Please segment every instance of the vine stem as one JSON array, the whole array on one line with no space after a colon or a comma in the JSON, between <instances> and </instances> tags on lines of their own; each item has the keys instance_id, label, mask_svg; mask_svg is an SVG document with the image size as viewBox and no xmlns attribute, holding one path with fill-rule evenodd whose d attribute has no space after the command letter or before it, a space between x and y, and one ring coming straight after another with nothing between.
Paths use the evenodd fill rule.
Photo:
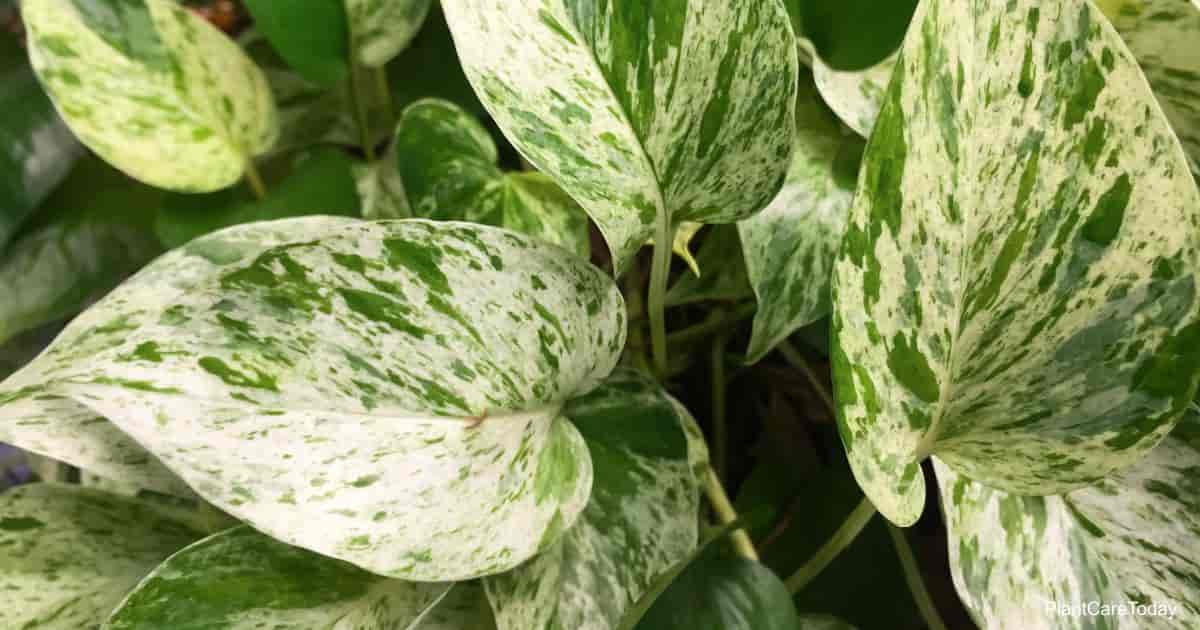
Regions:
<instances>
[{"instance_id":1,"label":"vine stem","mask_svg":"<svg viewBox=\"0 0 1200 630\"><path fill-rule=\"evenodd\" d=\"M725 525L738 521L738 514L730 501L720 480L710 465L707 469L705 488L706 494L721 523ZM745 530L739 528L731 533L732 542L740 555L757 562L759 558L753 544Z\"/></svg>"},{"instance_id":2,"label":"vine stem","mask_svg":"<svg viewBox=\"0 0 1200 630\"><path fill-rule=\"evenodd\" d=\"M929 630L946 630L945 624L937 610L926 587L916 560L910 545L901 529L888 522L888 530L896 550L908 585L922 617L925 621Z\"/></svg>"},{"instance_id":3,"label":"vine stem","mask_svg":"<svg viewBox=\"0 0 1200 630\"><path fill-rule=\"evenodd\" d=\"M831 414L836 418L837 413L836 406L831 394L800 352L789 341L784 341L779 345L779 349L787 361L802 372Z\"/></svg>"},{"instance_id":4,"label":"vine stem","mask_svg":"<svg viewBox=\"0 0 1200 630\"><path fill-rule=\"evenodd\" d=\"M865 497L833 535L800 569L784 582L792 593L798 593L823 571L845 548L849 546L876 513L875 506Z\"/></svg>"},{"instance_id":5,"label":"vine stem","mask_svg":"<svg viewBox=\"0 0 1200 630\"><path fill-rule=\"evenodd\" d=\"M713 438L711 461L719 482L727 478L727 461L728 439L725 360L725 354L728 342L728 335L723 333L718 335L713 343L710 358L712 398Z\"/></svg>"},{"instance_id":6,"label":"vine stem","mask_svg":"<svg viewBox=\"0 0 1200 630\"><path fill-rule=\"evenodd\" d=\"M667 338L669 345L679 345L689 343L723 331L731 325L740 321L754 314L757 308L755 303L745 303L729 311L714 310L705 321L669 334Z\"/></svg>"},{"instance_id":7,"label":"vine stem","mask_svg":"<svg viewBox=\"0 0 1200 630\"><path fill-rule=\"evenodd\" d=\"M356 62L352 61L349 76L349 93L353 106L356 124L359 131L360 145L368 162L374 162L376 158L374 148L370 140L370 131L366 106L361 93L361 82L363 69Z\"/></svg>"},{"instance_id":8,"label":"vine stem","mask_svg":"<svg viewBox=\"0 0 1200 630\"><path fill-rule=\"evenodd\" d=\"M668 372L668 357L665 321L665 297L670 267L675 227L668 216L659 217L654 246L647 304L651 333L652 354L655 372L661 377Z\"/></svg>"},{"instance_id":9,"label":"vine stem","mask_svg":"<svg viewBox=\"0 0 1200 630\"><path fill-rule=\"evenodd\" d=\"M394 106L388 84L388 79L386 73L386 66L380 66L372 69L376 85L376 89L383 104L389 128L393 126L395 121L395 117Z\"/></svg>"},{"instance_id":10,"label":"vine stem","mask_svg":"<svg viewBox=\"0 0 1200 630\"><path fill-rule=\"evenodd\" d=\"M266 189L262 179L252 159L247 159L244 173L245 179L256 198L260 200L265 199L266 195Z\"/></svg>"}]
</instances>

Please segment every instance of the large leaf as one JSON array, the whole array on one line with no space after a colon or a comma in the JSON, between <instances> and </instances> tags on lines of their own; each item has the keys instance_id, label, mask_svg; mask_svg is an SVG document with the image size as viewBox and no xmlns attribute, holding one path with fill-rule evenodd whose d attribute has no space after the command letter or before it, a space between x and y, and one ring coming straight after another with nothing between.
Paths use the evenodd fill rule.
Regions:
<instances>
[{"instance_id":1,"label":"large leaf","mask_svg":"<svg viewBox=\"0 0 1200 630\"><path fill-rule=\"evenodd\" d=\"M1098 4L1110 18L1137 59L1164 111L1189 155L1195 172L1200 176L1200 0L1098 0Z\"/></svg>"},{"instance_id":2,"label":"large leaf","mask_svg":"<svg viewBox=\"0 0 1200 630\"><path fill-rule=\"evenodd\" d=\"M209 23L170 0L26 0L21 9L29 35L29 51L33 66L67 124L83 143L117 168L153 186L198 193L224 188L241 177L248 159L269 149L278 132L274 102L263 75L236 44Z\"/></svg>"},{"instance_id":3,"label":"large leaf","mask_svg":"<svg viewBox=\"0 0 1200 630\"><path fill-rule=\"evenodd\" d=\"M225 227L245 223L317 214L359 217L362 204L360 200L351 160L344 152L330 148L321 148L302 158L282 181L269 187L267 198L258 200L244 189L230 189L206 195L175 195L168 198L156 221L155 229L163 244L169 248L177 247L197 237Z\"/></svg>"},{"instance_id":4,"label":"large leaf","mask_svg":"<svg viewBox=\"0 0 1200 630\"><path fill-rule=\"evenodd\" d=\"M565 247L586 258L590 255L590 243L586 215L573 200L545 176L535 173L503 173L498 166L498 150L489 133L474 116L449 101L429 99L416 102L404 110L397 126L393 151L403 187L414 216L444 220L464 220L509 228Z\"/></svg>"},{"instance_id":5,"label":"large leaf","mask_svg":"<svg viewBox=\"0 0 1200 630\"><path fill-rule=\"evenodd\" d=\"M723 224L744 218L763 208L780 187L790 153L797 68L796 43L782 3L717 0L670 2L560 0L514 3L501 0L451 0L443 3L465 71L485 104L509 139L535 167L551 176L588 211L606 237L618 272L646 241L684 220Z\"/></svg>"},{"instance_id":6,"label":"large leaf","mask_svg":"<svg viewBox=\"0 0 1200 630\"><path fill-rule=\"evenodd\" d=\"M27 63L25 52L8 32L0 30L0 111L5 112L0 122L0 253L17 229L50 192L68 173L72 163L81 153L80 146L58 116Z\"/></svg>"},{"instance_id":7,"label":"large leaf","mask_svg":"<svg viewBox=\"0 0 1200 630\"><path fill-rule=\"evenodd\" d=\"M1167 628L1192 629L1200 623L1200 489L1196 478L1200 465L1200 446L1169 436L1142 462L1096 485L1061 496L1027 497L1012 495L969 480L935 459L949 536L950 565L958 593L981 628L1068 629L1100 627L1118 629ZM1102 615L1095 609L1089 614L1062 612L1089 606L1132 606L1136 604L1152 608Z\"/></svg>"},{"instance_id":8,"label":"large leaf","mask_svg":"<svg viewBox=\"0 0 1200 630\"><path fill-rule=\"evenodd\" d=\"M879 511L898 524L912 524L924 509L925 489L918 462L933 453L962 474L1006 491L1028 494L1060 493L1089 484L1143 457L1174 425L1196 390L1200 335L1196 295L1200 253L1200 198L1179 145L1124 44L1094 7L1083 0L973 4L931 0L920 5L865 155L859 187L835 275L834 366L842 437L857 479Z\"/></svg>"},{"instance_id":9,"label":"large leaf","mask_svg":"<svg viewBox=\"0 0 1200 630\"><path fill-rule=\"evenodd\" d=\"M571 402L564 411L585 438L595 470L591 498L582 516L554 548L509 573L484 579L500 630L612 630L658 574L687 556L696 545L700 489L707 464L707 452L702 435L687 410L647 377L626 369L615 374L593 393Z\"/></svg>"},{"instance_id":10,"label":"large leaf","mask_svg":"<svg viewBox=\"0 0 1200 630\"><path fill-rule=\"evenodd\" d=\"M853 196L853 178L839 177L839 152L858 139L845 137L837 120L821 101L810 77L803 77L797 107L797 127L792 162L783 189L764 211L737 224L749 279L757 298L758 304L746 361L756 362L797 329L828 315L831 309L830 286L832 270Z\"/></svg>"},{"instance_id":11,"label":"large leaf","mask_svg":"<svg viewBox=\"0 0 1200 630\"><path fill-rule=\"evenodd\" d=\"M901 43L918 4L918 0L893 0L889 2L876 2L872 0L799 0L799 20L805 35L812 43L821 61L829 67L847 71L863 70L875 65L893 53Z\"/></svg>"},{"instance_id":12,"label":"large leaf","mask_svg":"<svg viewBox=\"0 0 1200 630\"><path fill-rule=\"evenodd\" d=\"M418 627L429 629L428 616L437 608L443 616L455 613L457 623L445 630L485 630L494 626L478 585L408 582L374 575L349 564L281 543L242 525L206 538L172 555L141 582L109 617L105 630L198 629L203 628L297 630L342 627L360 630L387 630Z\"/></svg>"},{"instance_id":13,"label":"large leaf","mask_svg":"<svg viewBox=\"0 0 1200 630\"><path fill-rule=\"evenodd\" d=\"M152 504L77 486L42 483L17 487L0 494L0 626L13 629L72 630L95 628L137 582L170 554L199 538L201 534L159 512Z\"/></svg>"},{"instance_id":14,"label":"large leaf","mask_svg":"<svg viewBox=\"0 0 1200 630\"><path fill-rule=\"evenodd\" d=\"M309 81L325 87L331 87L346 79L349 73L350 39L349 25L344 0L310 0L303 2L280 2L276 0L246 0L245 5L254 19L255 26L271 43L288 64Z\"/></svg>"},{"instance_id":15,"label":"large leaf","mask_svg":"<svg viewBox=\"0 0 1200 630\"><path fill-rule=\"evenodd\" d=\"M813 63L813 74L817 87L824 100L846 125L864 138L869 137L879 114L897 58L894 54L876 65L863 70L851 71L837 70L826 65L818 59Z\"/></svg>"},{"instance_id":16,"label":"large leaf","mask_svg":"<svg viewBox=\"0 0 1200 630\"><path fill-rule=\"evenodd\" d=\"M89 409L108 418L159 457L205 499L279 540L351 562L379 574L425 581L461 579L510 569L554 542L583 509L591 483L591 465L581 436L559 413L565 401L594 387L614 367L624 342L624 309L616 286L598 270L550 245L510 232L473 224L417 221L365 222L330 216L242 225L203 237L162 257L73 322L41 357L0 386L0 423L12 428L31 418L54 418L58 432L90 428L55 417L65 409Z\"/></svg>"},{"instance_id":17,"label":"large leaf","mask_svg":"<svg viewBox=\"0 0 1200 630\"><path fill-rule=\"evenodd\" d=\"M420 29L432 5L432 0L344 0L349 22L352 43L359 62L368 67L381 67L407 47Z\"/></svg>"}]
</instances>

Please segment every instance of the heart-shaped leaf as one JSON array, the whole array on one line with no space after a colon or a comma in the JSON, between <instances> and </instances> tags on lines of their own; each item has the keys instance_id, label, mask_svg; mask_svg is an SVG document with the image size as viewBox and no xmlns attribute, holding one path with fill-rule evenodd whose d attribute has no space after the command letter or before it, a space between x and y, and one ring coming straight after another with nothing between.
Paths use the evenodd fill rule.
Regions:
<instances>
[{"instance_id":1,"label":"heart-shaped leaf","mask_svg":"<svg viewBox=\"0 0 1200 630\"><path fill-rule=\"evenodd\" d=\"M587 217L577 204L546 176L536 173L503 173L498 166L498 150L489 133L475 117L451 102L437 99L420 100L404 110L397 126L393 152L413 216L445 220L464 220L509 228L562 246L586 258L590 252Z\"/></svg>"},{"instance_id":2,"label":"heart-shaped leaf","mask_svg":"<svg viewBox=\"0 0 1200 630\"><path fill-rule=\"evenodd\" d=\"M331 87L345 80L349 73L350 35L345 0L308 0L304 2L279 2L275 0L246 0L245 5L254 20L254 27L265 36L288 65L309 81L320 86Z\"/></svg>"},{"instance_id":3,"label":"heart-shaped leaf","mask_svg":"<svg viewBox=\"0 0 1200 630\"><path fill-rule=\"evenodd\" d=\"M973 4L930 0L920 5L866 153L847 232L835 271L834 364L841 434L857 479L879 511L897 524L912 524L924 509L925 489L918 463L931 453L972 479L1018 494L1060 493L1086 485L1138 460L1172 429L1197 388L1200 335L1196 295L1200 254L1200 220L1200 198L1183 153L1127 48L1096 8L1085 0Z\"/></svg>"},{"instance_id":4,"label":"heart-shaped leaf","mask_svg":"<svg viewBox=\"0 0 1200 630\"><path fill-rule=\"evenodd\" d=\"M715 0L670 3L633 1L614 2L545 0L517 3L500 0L452 0L442 3L467 75L504 133L533 165L555 179L591 216L606 237L618 273L647 239L667 237L678 222L729 223L746 217L763 208L776 193L786 170L792 134L797 62L796 43L782 3Z\"/></svg>"},{"instance_id":5,"label":"heart-shaped leaf","mask_svg":"<svg viewBox=\"0 0 1200 630\"><path fill-rule=\"evenodd\" d=\"M344 0L348 16L353 47L359 62L368 67L381 67L405 49L417 34L430 10L433 0Z\"/></svg>"},{"instance_id":6,"label":"heart-shaped leaf","mask_svg":"<svg viewBox=\"0 0 1200 630\"><path fill-rule=\"evenodd\" d=\"M812 43L821 61L830 67L850 71L866 69L877 64L896 51L903 39L918 4L918 0L896 0L881 3L870 0L799 0L799 20L805 35Z\"/></svg>"},{"instance_id":7,"label":"heart-shaped leaf","mask_svg":"<svg viewBox=\"0 0 1200 630\"><path fill-rule=\"evenodd\" d=\"M747 352L747 362L756 362L797 329L828 315L831 309L830 286L832 270L853 196L853 178L839 178L839 155L845 145L861 142L843 135L838 121L820 100L810 76L802 77L797 106L797 128L791 165L783 189L764 211L737 224L749 279L759 303Z\"/></svg>"},{"instance_id":8,"label":"heart-shaped leaf","mask_svg":"<svg viewBox=\"0 0 1200 630\"><path fill-rule=\"evenodd\" d=\"M869 137L874 126L898 57L894 55L864 70L842 71L829 67L818 59L813 63L813 76L822 98L844 123L865 139Z\"/></svg>"},{"instance_id":9,"label":"heart-shaped leaf","mask_svg":"<svg viewBox=\"0 0 1200 630\"><path fill-rule=\"evenodd\" d=\"M80 146L58 116L29 67L25 52L8 32L0 29L0 111L5 112L0 122L0 253L17 229L60 181L67 175L73 162L82 152Z\"/></svg>"},{"instance_id":10,"label":"heart-shaped leaf","mask_svg":"<svg viewBox=\"0 0 1200 630\"><path fill-rule=\"evenodd\" d=\"M269 149L278 132L275 106L262 73L235 44L220 31L179 4L166 0L29 0L22 3L32 65L66 123L80 140L104 159L129 175L155 186L187 192L213 191L230 185L240 178L249 159Z\"/></svg>"},{"instance_id":11,"label":"heart-shaped leaf","mask_svg":"<svg viewBox=\"0 0 1200 630\"><path fill-rule=\"evenodd\" d=\"M132 587L166 557L200 537L200 533L168 517L149 503L72 485L38 483L10 489L0 495L0 626L13 629L64 630L95 628Z\"/></svg>"},{"instance_id":12,"label":"heart-shaped leaf","mask_svg":"<svg viewBox=\"0 0 1200 630\"><path fill-rule=\"evenodd\" d=\"M618 371L593 393L570 402L564 411L585 438L595 470L591 499L581 517L553 548L513 571L483 579L501 630L612 630L658 574L687 556L696 545L700 489L707 467L707 451L702 435L687 410L649 378L629 370Z\"/></svg>"},{"instance_id":13,"label":"heart-shaped leaf","mask_svg":"<svg viewBox=\"0 0 1200 630\"><path fill-rule=\"evenodd\" d=\"M949 538L950 565L958 594L981 628L1011 628L1072 629L1089 627L1088 621L1105 622L1113 629L1165 628L1192 629L1200 622L1200 496L1196 473L1200 468L1200 445L1170 436L1139 463L1095 485L1060 496L1038 497L1015 496L967 479L935 459ZM1113 606L1113 612L1098 617L1100 605ZM1116 606L1129 607L1122 617ZM1194 417L1187 422L1200 429Z\"/></svg>"},{"instance_id":14,"label":"heart-shaped leaf","mask_svg":"<svg viewBox=\"0 0 1200 630\"><path fill-rule=\"evenodd\" d=\"M484 630L495 627L478 584L427 583L409 582L374 575L352 565L278 542L243 525L205 538L172 555L141 582L109 617L104 630L146 630L166 628L197 628L301 630L340 627L373 630L416 627L461 630ZM435 614L444 625L429 624Z\"/></svg>"},{"instance_id":15,"label":"heart-shaped leaf","mask_svg":"<svg viewBox=\"0 0 1200 630\"><path fill-rule=\"evenodd\" d=\"M160 258L73 322L40 358L0 386L0 423L13 428L32 418L53 419L59 432L89 428L55 417L65 409L89 409L111 420L166 463L206 500L278 539L356 564L381 575L426 581L461 579L508 570L551 545L585 507L592 468L581 436L559 413L565 401L594 387L615 366L624 342L625 318L619 290L600 271L548 244L507 231L474 224L418 221L366 222L329 216L242 225L203 237Z\"/></svg>"},{"instance_id":16,"label":"heart-shaped leaf","mask_svg":"<svg viewBox=\"0 0 1200 630\"><path fill-rule=\"evenodd\" d=\"M744 256L737 228L733 225L713 226L704 238L696 255L696 264L699 274L682 274L666 294L667 305L680 305L710 300L715 301L737 301L753 295L747 276Z\"/></svg>"}]
</instances>

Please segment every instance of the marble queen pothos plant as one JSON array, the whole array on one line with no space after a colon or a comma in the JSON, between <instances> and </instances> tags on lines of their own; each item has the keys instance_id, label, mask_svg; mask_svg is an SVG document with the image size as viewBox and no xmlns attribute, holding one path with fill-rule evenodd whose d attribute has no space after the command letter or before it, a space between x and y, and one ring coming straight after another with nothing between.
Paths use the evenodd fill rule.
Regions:
<instances>
[{"instance_id":1,"label":"marble queen pothos plant","mask_svg":"<svg viewBox=\"0 0 1200 630\"><path fill-rule=\"evenodd\" d=\"M35 345L0 384L0 440L71 466L87 483L38 482L0 494L0 628L294 628L475 630L796 629L853 627L804 597L818 575L881 513L923 624L945 628L903 530L926 515L927 495L939 498L953 586L971 619L984 629L1200 628L1200 424L1194 402L1200 373L1200 0L931 0L876 3L821 0L334 0L222 3L224 31L208 20L217 5L156 0L25 0L0 12L24 37L4 42L0 243L0 343ZM743 366L780 352L827 402L862 502L788 570L764 554L779 534L825 518L835 483L783 516L787 493L763 507L772 475L753 473L733 506L726 390L729 342L746 338ZM696 341L713 341L707 433L684 404ZM832 392L805 358L829 356ZM50 324L48 347L27 340ZM675 251L694 269L671 272Z\"/></svg>"}]
</instances>

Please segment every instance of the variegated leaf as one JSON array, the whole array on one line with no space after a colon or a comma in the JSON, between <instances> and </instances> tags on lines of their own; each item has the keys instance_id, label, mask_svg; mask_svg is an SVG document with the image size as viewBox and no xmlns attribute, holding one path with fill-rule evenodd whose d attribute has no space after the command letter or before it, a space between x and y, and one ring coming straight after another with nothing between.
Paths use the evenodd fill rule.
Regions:
<instances>
[{"instance_id":1,"label":"variegated leaf","mask_svg":"<svg viewBox=\"0 0 1200 630\"><path fill-rule=\"evenodd\" d=\"M747 362L756 362L797 329L827 315L831 311L830 278L853 196L853 179L839 178L837 171L839 154L845 141L840 125L821 101L811 78L806 76L801 80L797 106L797 128L791 165L783 189L764 211L737 224L749 279L758 303L747 355Z\"/></svg>"},{"instance_id":2,"label":"variegated leaf","mask_svg":"<svg viewBox=\"0 0 1200 630\"><path fill-rule=\"evenodd\" d=\"M700 489L707 464L707 451L702 435L687 410L650 379L630 370L618 371L593 393L570 402L564 412L583 435L591 454L595 474L591 498L582 516L555 547L511 572L483 579L501 630L613 630L655 577L687 556L696 546Z\"/></svg>"},{"instance_id":3,"label":"variegated leaf","mask_svg":"<svg viewBox=\"0 0 1200 630\"><path fill-rule=\"evenodd\" d=\"M356 630L390 630L404 628L439 628L426 622L436 609L445 630L485 630L495 627L480 588L472 584L408 582L374 575L352 565L278 542L244 525L207 537L174 554L145 578L112 613L103 627L107 630L155 630L169 628L197 628L299 630L318 628L352 628Z\"/></svg>"},{"instance_id":4,"label":"variegated leaf","mask_svg":"<svg viewBox=\"0 0 1200 630\"><path fill-rule=\"evenodd\" d=\"M75 485L41 483L17 487L0 494L0 626L12 629L67 630L96 627L135 584L165 558L203 534L169 518L149 503Z\"/></svg>"},{"instance_id":5,"label":"variegated leaf","mask_svg":"<svg viewBox=\"0 0 1200 630\"><path fill-rule=\"evenodd\" d=\"M1197 484L1200 456L1198 448L1172 436L1167 438L1141 462L1095 485L1060 496L1030 497L1012 495L969 480L935 459L948 530L951 571L958 594L980 627L1000 630L1167 629L1193 629L1200 625L1200 507L1200 488ZM1148 608L1101 614L1100 605Z\"/></svg>"},{"instance_id":6,"label":"variegated leaf","mask_svg":"<svg viewBox=\"0 0 1200 630\"><path fill-rule=\"evenodd\" d=\"M154 186L188 192L209 191L227 187L241 177L248 159L269 149L278 131L274 100L262 74L235 43L220 31L185 8L168 0L26 0L22 5L33 67L68 125L81 141L111 164L130 175Z\"/></svg>"},{"instance_id":7,"label":"variegated leaf","mask_svg":"<svg viewBox=\"0 0 1200 630\"><path fill-rule=\"evenodd\" d=\"M1098 0L1097 4L1108 16L1137 59L1164 111L1189 155L1193 171L1200 176L1200 0Z\"/></svg>"},{"instance_id":8,"label":"variegated leaf","mask_svg":"<svg viewBox=\"0 0 1200 630\"><path fill-rule=\"evenodd\" d=\"M383 66L409 45L423 24L432 4L432 0L344 0L349 21L352 46L359 62L368 67L375 68Z\"/></svg>"},{"instance_id":9,"label":"variegated leaf","mask_svg":"<svg viewBox=\"0 0 1200 630\"><path fill-rule=\"evenodd\" d=\"M734 225L714 226L704 238L696 255L696 264L699 274L682 274L666 294L666 303L672 306L705 301L736 301L754 296L749 284L738 228Z\"/></svg>"},{"instance_id":10,"label":"variegated leaf","mask_svg":"<svg viewBox=\"0 0 1200 630\"><path fill-rule=\"evenodd\" d=\"M394 151L389 150L379 161L369 164L355 164L352 168L356 182L356 186L361 202L363 219L382 220L412 218L412 213L395 161Z\"/></svg>"},{"instance_id":11,"label":"variegated leaf","mask_svg":"<svg viewBox=\"0 0 1200 630\"><path fill-rule=\"evenodd\" d=\"M498 150L490 134L476 118L453 103L438 99L417 101L404 111L397 126L393 150L403 186L415 216L444 220L465 220L508 228L560 245L586 258L591 254L586 214L575 202L546 176L536 173L503 173L497 165Z\"/></svg>"},{"instance_id":12,"label":"variegated leaf","mask_svg":"<svg viewBox=\"0 0 1200 630\"><path fill-rule=\"evenodd\" d=\"M846 125L865 138L869 137L875 123L898 57L893 55L876 65L861 71L840 71L829 67L816 58L813 65L813 74L818 89L824 100Z\"/></svg>"},{"instance_id":13,"label":"variegated leaf","mask_svg":"<svg viewBox=\"0 0 1200 630\"><path fill-rule=\"evenodd\" d=\"M1089 484L1140 459L1174 426L1196 389L1200 336L1196 295L1200 256L1200 200L1183 152L1127 48L1096 8L1087 1L976 3L928 0L918 10L866 152L859 187L835 275L834 364L841 432L856 478L879 510L897 524L914 523L923 509L925 490L918 463L933 452L958 472L1007 491L1025 494L1060 493Z\"/></svg>"},{"instance_id":14,"label":"variegated leaf","mask_svg":"<svg viewBox=\"0 0 1200 630\"><path fill-rule=\"evenodd\" d=\"M422 221L365 222L328 216L241 225L203 237L160 258L73 322L40 358L0 386L0 422L12 427L34 418L53 418L65 432L60 410L86 408L108 418L157 455L206 500L280 540L351 562L379 574L424 581L461 579L507 570L552 544L585 507L592 468L581 436L559 413L564 402L593 388L615 366L625 338L624 308L617 287L592 266L541 242L507 231L472 224Z\"/></svg>"},{"instance_id":15,"label":"variegated leaf","mask_svg":"<svg viewBox=\"0 0 1200 630\"><path fill-rule=\"evenodd\" d=\"M797 71L796 43L783 3L712 0L668 3L639 1L543 0L515 3L502 0L448 0L442 3L467 76L505 134L534 166L553 177L595 220L608 242L618 273L648 238L664 236L678 222L730 223L762 209L777 191L785 173L794 123L792 115Z\"/></svg>"}]
</instances>

